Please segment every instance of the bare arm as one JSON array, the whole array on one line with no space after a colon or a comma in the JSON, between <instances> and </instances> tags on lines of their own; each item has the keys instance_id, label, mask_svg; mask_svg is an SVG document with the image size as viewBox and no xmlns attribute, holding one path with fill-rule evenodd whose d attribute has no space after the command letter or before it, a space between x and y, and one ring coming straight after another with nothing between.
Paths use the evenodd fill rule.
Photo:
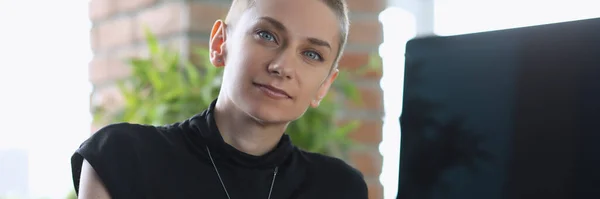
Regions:
<instances>
[{"instance_id":1,"label":"bare arm","mask_svg":"<svg viewBox=\"0 0 600 199\"><path fill-rule=\"evenodd\" d=\"M94 169L87 160L84 160L82 164L80 179L78 199L109 199L111 198L106 188L99 177Z\"/></svg>"}]
</instances>

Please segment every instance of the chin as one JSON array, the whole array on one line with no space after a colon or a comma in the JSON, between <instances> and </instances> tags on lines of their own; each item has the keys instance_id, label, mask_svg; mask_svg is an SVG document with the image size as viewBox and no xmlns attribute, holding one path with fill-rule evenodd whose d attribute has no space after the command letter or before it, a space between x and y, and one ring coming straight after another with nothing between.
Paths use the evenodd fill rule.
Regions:
<instances>
[{"instance_id":1,"label":"chin","mask_svg":"<svg viewBox=\"0 0 600 199\"><path fill-rule=\"evenodd\" d=\"M235 102L237 108L258 122L265 124L283 124L288 123L297 119L301 116L303 112L298 110L294 103L293 99L274 99L265 95L260 90L252 88L238 88L235 93L230 93Z\"/></svg>"},{"instance_id":2,"label":"chin","mask_svg":"<svg viewBox=\"0 0 600 199\"><path fill-rule=\"evenodd\" d=\"M293 108L285 106L281 104L254 98L256 99L251 99L243 100L244 102L239 104L240 106L239 108L247 114L258 122L266 124L275 124L288 123L298 118L293 110Z\"/></svg>"},{"instance_id":3,"label":"chin","mask_svg":"<svg viewBox=\"0 0 600 199\"><path fill-rule=\"evenodd\" d=\"M258 122L270 124L287 123L292 121L297 118L292 115L292 111L286 111L290 109L288 108L279 107L276 105L271 103L271 104L266 101L254 101L254 103L248 103L247 106L243 108L246 113L251 117L258 121Z\"/></svg>"}]
</instances>

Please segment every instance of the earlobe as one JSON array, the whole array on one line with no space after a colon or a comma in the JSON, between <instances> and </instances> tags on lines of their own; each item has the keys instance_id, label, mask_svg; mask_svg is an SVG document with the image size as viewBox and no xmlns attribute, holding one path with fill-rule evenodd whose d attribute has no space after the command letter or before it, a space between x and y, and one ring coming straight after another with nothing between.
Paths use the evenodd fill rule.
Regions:
<instances>
[{"instance_id":1,"label":"earlobe","mask_svg":"<svg viewBox=\"0 0 600 199\"><path fill-rule=\"evenodd\" d=\"M312 100L310 104L312 108L316 108L320 105L320 101L322 100L318 99L318 100L316 99L314 100Z\"/></svg>"},{"instance_id":2,"label":"earlobe","mask_svg":"<svg viewBox=\"0 0 600 199\"><path fill-rule=\"evenodd\" d=\"M339 73L338 69L334 69L328 78L321 86L319 89L317 98L311 101L310 105L312 106L310 107L316 108L319 106L321 101L325 96L328 92L332 84L337 77L338 73Z\"/></svg>"},{"instance_id":3,"label":"earlobe","mask_svg":"<svg viewBox=\"0 0 600 199\"><path fill-rule=\"evenodd\" d=\"M225 57L226 51L225 47L226 37L226 26L223 21L217 20L213 26L210 37L209 45L209 49L210 53L209 54L211 63L216 66L219 67L225 66Z\"/></svg>"}]
</instances>

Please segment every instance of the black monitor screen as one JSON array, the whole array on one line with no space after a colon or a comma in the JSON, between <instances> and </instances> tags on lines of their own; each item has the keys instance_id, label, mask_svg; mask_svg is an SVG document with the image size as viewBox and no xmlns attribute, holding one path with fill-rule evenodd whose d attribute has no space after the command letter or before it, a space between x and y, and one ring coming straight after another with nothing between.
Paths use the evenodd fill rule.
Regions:
<instances>
[{"instance_id":1,"label":"black monitor screen","mask_svg":"<svg viewBox=\"0 0 600 199\"><path fill-rule=\"evenodd\" d=\"M398 199L563 199L600 198L600 18L578 21L446 37L433 37L414 39L407 43L403 111L400 119L401 131L401 154Z\"/></svg>"}]
</instances>

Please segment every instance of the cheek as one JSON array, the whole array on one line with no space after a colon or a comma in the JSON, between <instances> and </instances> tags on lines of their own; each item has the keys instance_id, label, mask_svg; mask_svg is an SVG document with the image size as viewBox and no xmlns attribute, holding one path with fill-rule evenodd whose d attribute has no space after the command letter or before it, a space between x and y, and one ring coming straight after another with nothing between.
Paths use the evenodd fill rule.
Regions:
<instances>
[{"instance_id":1,"label":"cheek","mask_svg":"<svg viewBox=\"0 0 600 199\"><path fill-rule=\"evenodd\" d=\"M313 79L306 79L304 80L303 89L303 100L301 101L310 102L316 98L320 89L322 85L322 81L325 77L319 79L317 78L324 75L316 74L312 74L312 76L308 75L304 76L307 77L316 77Z\"/></svg>"},{"instance_id":2,"label":"cheek","mask_svg":"<svg viewBox=\"0 0 600 199\"><path fill-rule=\"evenodd\" d=\"M262 67L269 63L274 55L274 51L267 49L249 38L244 41L243 45L240 45L239 48L240 50L238 54L239 56L239 62L243 65L247 67L257 68L258 67Z\"/></svg>"},{"instance_id":3,"label":"cheek","mask_svg":"<svg viewBox=\"0 0 600 199\"><path fill-rule=\"evenodd\" d=\"M245 73L245 71L248 67L249 66L254 65L255 60L254 57L254 51L256 51L251 45L247 45L247 42L241 41L240 42L233 44L231 49L228 53L228 62L227 67L235 69L239 73Z\"/></svg>"}]
</instances>

